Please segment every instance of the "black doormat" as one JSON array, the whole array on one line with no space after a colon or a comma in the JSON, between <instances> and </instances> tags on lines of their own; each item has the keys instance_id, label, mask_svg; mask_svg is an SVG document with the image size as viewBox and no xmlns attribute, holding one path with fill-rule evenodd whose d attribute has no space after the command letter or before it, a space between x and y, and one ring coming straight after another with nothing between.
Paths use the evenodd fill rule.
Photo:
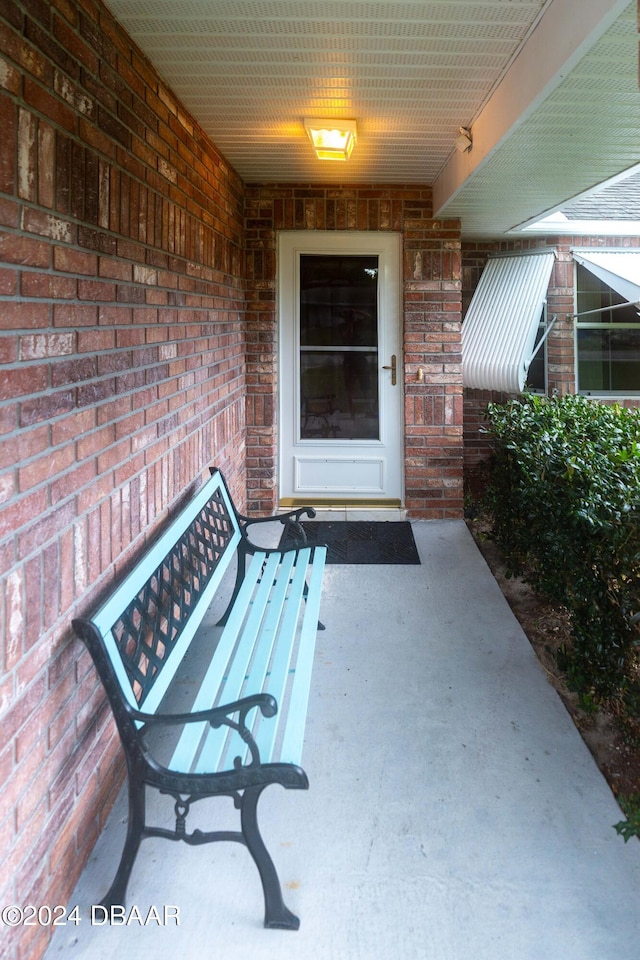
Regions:
<instances>
[{"instance_id":1,"label":"black doormat","mask_svg":"<svg viewBox=\"0 0 640 960\"><path fill-rule=\"evenodd\" d=\"M301 525L305 531L309 545L327 544L327 564L421 564L413 535L411 524L406 521L395 522L355 521L302 521ZM299 545L291 528L285 528L280 543L280 549Z\"/></svg>"}]
</instances>

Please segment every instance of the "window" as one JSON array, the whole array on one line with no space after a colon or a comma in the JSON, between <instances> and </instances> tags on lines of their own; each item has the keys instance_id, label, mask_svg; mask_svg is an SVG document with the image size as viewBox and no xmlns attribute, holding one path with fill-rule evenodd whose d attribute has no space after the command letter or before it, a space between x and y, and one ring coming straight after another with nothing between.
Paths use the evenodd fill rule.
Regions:
<instances>
[{"instance_id":1,"label":"window","mask_svg":"<svg viewBox=\"0 0 640 960\"><path fill-rule=\"evenodd\" d=\"M611 394L628 395L640 393L640 317L634 304L625 305L626 299L587 267L576 263L576 331L577 387L579 392L590 394Z\"/></svg>"}]
</instances>

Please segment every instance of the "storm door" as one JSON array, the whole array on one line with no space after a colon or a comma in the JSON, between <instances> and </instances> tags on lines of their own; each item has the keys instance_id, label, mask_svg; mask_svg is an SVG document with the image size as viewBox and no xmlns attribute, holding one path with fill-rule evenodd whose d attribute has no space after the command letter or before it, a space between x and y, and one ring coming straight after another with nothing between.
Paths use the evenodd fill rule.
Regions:
<instances>
[{"instance_id":1,"label":"storm door","mask_svg":"<svg viewBox=\"0 0 640 960\"><path fill-rule=\"evenodd\" d=\"M400 325L399 320L399 239L393 234L303 232L280 234L279 284L281 353L280 376L280 501L285 504L299 502L396 504L401 501L403 452Z\"/></svg>"}]
</instances>

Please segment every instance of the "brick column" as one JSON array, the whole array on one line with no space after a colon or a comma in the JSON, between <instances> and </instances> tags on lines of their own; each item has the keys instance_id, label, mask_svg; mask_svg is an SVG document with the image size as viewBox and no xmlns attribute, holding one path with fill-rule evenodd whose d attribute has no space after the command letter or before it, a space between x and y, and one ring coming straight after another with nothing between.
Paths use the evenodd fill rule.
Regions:
<instances>
[{"instance_id":1,"label":"brick column","mask_svg":"<svg viewBox=\"0 0 640 960\"><path fill-rule=\"evenodd\" d=\"M547 341L548 390L550 395L557 394L561 396L574 393L576 388L575 363L574 320L571 316L575 310L574 297L574 263L569 242L556 244L558 258L554 265L547 296L549 322L556 315L557 319Z\"/></svg>"},{"instance_id":2,"label":"brick column","mask_svg":"<svg viewBox=\"0 0 640 960\"><path fill-rule=\"evenodd\" d=\"M462 453L461 285L460 225L458 221L437 221L421 215L405 218L404 256L405 400L405 504L411 516L442 519L461 517L463 505L462 478Z\"/></svg>"}]
</instances>

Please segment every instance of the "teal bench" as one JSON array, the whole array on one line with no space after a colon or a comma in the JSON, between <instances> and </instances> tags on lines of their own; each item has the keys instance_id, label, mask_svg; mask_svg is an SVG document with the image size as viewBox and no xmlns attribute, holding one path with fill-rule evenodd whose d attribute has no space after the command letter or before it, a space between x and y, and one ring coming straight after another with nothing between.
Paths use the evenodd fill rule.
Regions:
<instances>
[{"instance_id":1,"label":"teal bench","mask_svg":"<svg viewBox=\"0 0 640 960\"><path fill-rule=\"evenodd\" d=\"M326 547L308 547L299 523L301 515L315 515L310 507L274 517L251 519L237 513L222 474L213 469L210 477L91 618L73 619L73 629L89 650L111 706L127 762L129 809L126 839L117 873L101 905L123 905L130 874L143 837L161 837L194 845L227 839L245 844L258 867L265 899L265 927L297 929L300 921L285 906L276 869L259 831L256 808L262 791L273 782L295 790L309 787L301 760L317 628ZM221 631L206 658L195 695L186 709L169 709L166 702L179 691L180 666L213 599L225 593L231 597L219 622ZM216 796L231 797L240 813L240 831L186 829L186 817L195 801ZM258 547L248 537L249 526L269 521L293 526L300 534L300 546L285 550ZM175 829L146 824L146 787L174 798Z\"/></svg>"}]
</instances>

